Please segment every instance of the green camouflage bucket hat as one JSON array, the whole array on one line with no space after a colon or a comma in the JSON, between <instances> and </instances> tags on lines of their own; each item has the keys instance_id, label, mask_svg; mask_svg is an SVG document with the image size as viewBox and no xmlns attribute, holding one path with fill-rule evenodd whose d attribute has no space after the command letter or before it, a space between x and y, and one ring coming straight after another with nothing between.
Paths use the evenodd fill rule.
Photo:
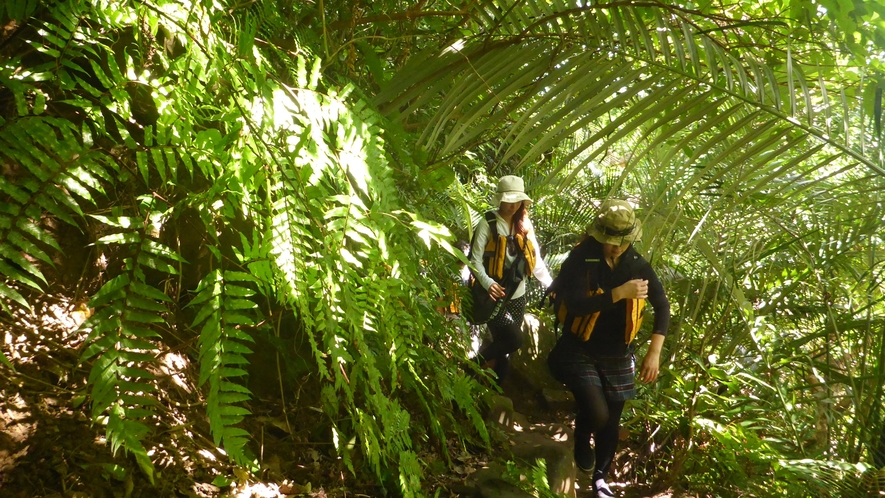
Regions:
<instances>
[{"instance_id":1,"label":"green camouflage bucket hat","mask_svg":"<svg viewBox=\"0 0 885 498\"><path fill-rule=\"evenodd\" d=\"M641 222L636 218L632 206L626 201L615 199L607 199L601 206L594 220L586 227L586 233L601 243L619 246L641 240L642 233Z\"/></svg>"}]
</instances>

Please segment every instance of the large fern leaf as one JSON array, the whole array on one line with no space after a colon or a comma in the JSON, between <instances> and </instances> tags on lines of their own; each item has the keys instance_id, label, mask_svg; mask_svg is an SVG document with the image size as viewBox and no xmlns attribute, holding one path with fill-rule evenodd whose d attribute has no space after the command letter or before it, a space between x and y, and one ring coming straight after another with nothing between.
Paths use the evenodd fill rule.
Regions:
<instances>
[{"instance_id":1,"label":"large fern leaf","mask_svg":"<svg viewBox=\"0 0 885 498\"><path fill-rule=\"evenodd\" d=\"M200 369L200 385L208 383L207 409L211 429L216 445L222 445L231 459L241 465L252 466L254 462L248 455L246 445L249 439L249 433L237 425L251 412L240 404L250 399L250 392L240 381L247 373L244 367L248 362L244 355L253 352L244 344L253 340L242 328L255 326L257 305L250 299L257 292L243 284L257 282L256 278L244 272L215 270L204 277L197 290L198 294L188 306L199 306L199 310L193 322L193 327L200 327L199 345Z\"/></svg>"},{"instance_id":2,"label":"large fern leaf","mask_svg":"<svg viewBox=\"0 0 885 498\"><path fill-rule=\"evenodd\" d=\"M145 474L153 481L153 465L142 441L150 430L147 422L154 414L152 407L156 405L154 377L149 370L156 364L157 340L160 336L152 327L164 323L170 298L146 281L145 271L152 270L171 275L177 273L172 263L183 261L177 254L150 238L151 227L140 218L95 216L107 224L119 228L121 232L101 238L99 244L121 245L126 252L122 273L105 283L89 302L96 312L82 326L90 332L81 359L93 362L89 377L93 419L106 425L107 439L114 453L120 448L134 455Z\"/></svg>"},{"instance_id":3,"label":"large fern leaf","mask_svg":"<svg viewBox=\"0 0 885 498\"><path fill-rule=\"evenodd\" d=\"M26 307L29 303L10 285L14 283L40 291L47 281L34 260L53 266L51 258L43 248L60 249L56 241L39 223L42 213L48 213L69 224L79 227L78 218L82 218L81 202L94 203L94 194L103 192L100 179L108 174L104 162L95 160L96 154L82 147L76 138L80 133L69 121L53 118L31 116L12 120L0 128L0 156L17 172L0 178L0 191L5 195L0 201L0 274L7 278L7 283L0 283L0 294Z\"/></svg>"}]
</instances>

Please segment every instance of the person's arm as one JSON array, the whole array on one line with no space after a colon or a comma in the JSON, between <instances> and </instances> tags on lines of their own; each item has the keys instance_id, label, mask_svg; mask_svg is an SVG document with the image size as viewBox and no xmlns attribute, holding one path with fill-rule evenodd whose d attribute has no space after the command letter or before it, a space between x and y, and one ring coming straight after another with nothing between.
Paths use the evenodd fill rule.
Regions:
<instances>
[{"instance_id":1,"label":"person's arm","mask_svg":"<svg viewBox=\"0 0 885 498\"><path fill-rule=\"evenodd\" d=\"M496 282L487 273L483 263L483 255L491 233L488 223L483 215L476 227L472 246L470 250L470 260L472 268L471 270L479 284L485 289L489 289L491 285Z\"/></svg>"},{"instance_id":2,"label":"person's arm","mask_svg":"<svg viewBox=\"0 0 885 498\"><path fill-rule=\"evenodd\" d=\"M661 351L668 330L670 317L670 306L662 284L649 264L642 270L642 277L648 281L648 300L654 311L655 317L651 342L640 369L640 380L644 382L653 382L658 377Z\"/></svg>"},{"instance_id":3,"label":"person's arm","mask_svg":"<svg viewBox=\"0 0 885 498\"><path fill-rule=\"evenodd\" d=\"M650 345L641 365L640 372L640 380L647 383L652 382L658 378L660 361L660 356L665 336L657 333L653 333Z\"/></svg>"},{"instance_id":4,"label":"person's arm","mask_svg":"<svg viewBox=\"0 0 885 498\"><path fill-rule=\"evenodd\" d=\"M504 288L488 275L483 264L483 253L491 235L491 231L487 221L484 216L477 225L474 243L472 249L471 258L471 262L475 269L474 273L480 285L487 290L492 299L496 300L505 296L506 292ZM497 217L495 222L497 223Z\"/></svg>"},{"instance_id":5,"label":"person's arm","mask_svg":"<svg viewBox=\"0 0 885 498\"><path fill-rule=\"evenodd\" d=\"M540 246L533 230L529 230L527 237L533 244L535 255L535 265L532 273L544 287L545 289L549 287L553 279L545 262L541 256L540 250Z\"/></svg>"},{"instance_id":6,"label":"person's arm","mask_svg":"<svg viewBox=\"0 0 885 498\"><path fill-rule=\"evenodd\" d=\"M640 273L642 278L648 282L648 295L647 299L654 311L654 319L653 334L657 335L666 336L668 330L670 318L670 306L662 284L650 265L646 265Z\"/></svg>"}]
</instances>

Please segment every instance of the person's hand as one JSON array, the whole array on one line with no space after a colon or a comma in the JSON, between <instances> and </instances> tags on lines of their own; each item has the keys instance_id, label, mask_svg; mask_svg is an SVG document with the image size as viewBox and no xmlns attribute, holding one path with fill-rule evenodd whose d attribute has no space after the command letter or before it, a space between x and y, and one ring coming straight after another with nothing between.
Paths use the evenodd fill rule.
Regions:
<instances>
[{"instance_id":1,"label":"person's hand","mask_svg":"<svg viewBox=\"0 0 885 498\"><path fill-rule=\"evenodd\" d=\"M632 279L613 290L613 296L616 298L614 302L624 299L644 299L648 297L648 281L643 279Z\"/></svg>"},{"instance_id":2,"label":"person's hand","mask_svg":"<svg viewBox=\"0 0 885 498\"><path fill-rule=\"evenodd\" d=\"M650 350L645 356L641 365L639 377L642 382L647 383L653 382L657 379L659 372L659 352L652 351Z\"/></svg>"},{"instance_id":3,"label":"person's hand","mask_svg":"<svg viewBox=\"0 0 885 498\"><path fill-rule=\"evenodd\" d=\"M501 298L505 297L505 289L497 283L492 283L488 290L491 298L496 301Z\"/></svg>"}]
</instances>

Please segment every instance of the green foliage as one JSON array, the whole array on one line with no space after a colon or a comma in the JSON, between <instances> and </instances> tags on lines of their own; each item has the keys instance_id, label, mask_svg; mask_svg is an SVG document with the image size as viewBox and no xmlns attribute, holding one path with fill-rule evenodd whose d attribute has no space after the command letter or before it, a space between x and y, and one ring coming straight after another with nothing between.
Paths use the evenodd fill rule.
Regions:
<instances>
[{"instance_id":1,"label":"green foliage","mask_svg":"<svg viewBox=\"0 0 885 498\"><path fill-rule=\"evenodd\" d=\"M249 364L244 355L253 352L243 343L255 341L241 329L256 326L255 311L258 305L250 299L257 292L242 284L256 281L255 277L245 272L215 270L206 276L199 285L196 296L188 306L202 305L191 326L200 328L199 344L200 348L200 386L208 382L207 411L215 444L222 446L233 461L247 467L250 463L245 450L249 433L236 425L252 412L237 404L250 400L250 391L235 381L247 375L242 366Z\"/></svg>"},{"instance_id":2,"label":"green foliage","mask_svg":"<svg viewBox=\"0 0 885 498\"><path fill-rule=\"evenodd\" d=\"M642 414L662 425L642 434L677 450L662 481L671 484L690 466L697 477L682 482L711 493L765 486L781 469L779 461L854 462L870 458L881 426L882 346L877 316L882 310L881 200L883 144L879 131L878 78L869 76L868 60L880 56L873 45L844 51L843 37L862 40L879 28L871 25L844 33L827 32L825 17L784 18L769 5L749 5L739 19L710 5L687 11L678 6L578 5L528 1L505 6L483 2L462 21L487 36L456 36L410 60L377 95L374 101L392 121L417 126L418 144L435 163L471 163L472 155L492 149L486 172L522 174L531 179L532 195L549 194L532 209L536 226L559 228L548 246L558 253L570 246L562 231L580 232L593 203L611 194L635 200L644 223L643 247L664 276L675 311L668 355L673 370L661 380L670 390L649 392L653 404ZM801 497L808 474L789 473L788 483L777 492ZM876 4L828 14L844 21L879 9ZM791 15L818 6L793 1ZM730 456L746 441L747 458ZM862 419L877 429L862 430Z\"/></svg>"},{"instance_id":3,"label":"green foliage","mask_svg":"<svg viewBox=\"0 0 885 498\"><path fill-rule=\"evenodd\" d=\"M57 175L72 183L76 182L59 162L46 153L54 150L56 131L50 124L58 124L67 129L70 138L70 128L66 123L36 117L14 121L4 126L0 132L0 150L11 157L21 157L23 166L28 169L27 180L13 183L11 177L0 178L0 189L8 196L2 207L0 218L3 240L8 242L2 246L0 267L9 282L26 286L40 291L46 280L39 268L21 255L21 251L51 265L51 258L36 244L43 243L58 250L58 245L47 233L34 223L35 215L43 210L59 213L66 222L76 225L76 221L68 214L70 205L78 212L80 208L65 189L59 187L55 182ZM0 284L0 293L5 298L27 307L27 303L20 293L8 284ZM63 159L66 163L70 158Z\"/></svg>"},{"instance_id":4,"label":"green foliage","mask_svg":"<svg viewBox=\"0 0 885 498\"><path fill-rule=\"evenodd\" d=\"M96 314L83 326L93 421L105 425L110 448L129 452L150 478L150 444L160 392L154 375L157 353L194 340L212 438L238 466L252 467L251 440L244 427L256 402L244 386L252 336L283 317L293 316L308 337L326 415L344 465L408 496L421 495L422 450L445 450L448 438L489 440L477 403L479 386L459 370L467 347L434 308L454 270L449 225L466 239L498 174L523 174L536 201L532 216L546 250L557 255L568 251L593 211L593 202L611 194L635 199L645 223L643 247L664 277L675 312L662 384L633 405L650 463L636 473L715 494L739 489L795 497L819 480L847 493L875 481L872 451L883 423L882 261L880 236L882 175L878 62L881 2L858 3L815 17L818 3L759 3L721 13L714 4L637 6L535 1L457 3L446 13L384 0L356 9L337 2L77 2L16 0L0 6L6 32L0 46L0 306L11 315L55 284L50 275L63 256L56 230L60 223L85 233L103 267L100 287L84 289ZM544 494L543 471L525 472L533 492Z\"/></svg>"},{"instance_id":5,"label":"green foliage","mask_svg":"<svg viewBox=\"0 0 885 498\"><path fill-rule=\"evenodd\" d=\"M502 476L506 481L514 485L533 496L539 498L560 498L565 495L555 493L550 487L547 477L547 464L545 460L539 458L527 468L516 462L508 460L506 463L506 469Z\"/></svg>"},{"instance_id":6,"label":"green foliage","mask_svg":"<svg viewBox=\"0 0 885 498\"><path fill-rule=\"evenodd\" d=\"M158 354L181 337L195 336L211 435L234 463L252 468L251 437L243 427L252 399L245 385L252 333L282 313L292 314L310 337L318 375L326 387L323 409L332 423L345 464L355 473L367 469L406 496L420 495L422 469L417 444L444 447L451 436L489 441L475 401L479 385L460 372L451 358L464 354L462 341L447 335L444 320L432 307L437 286L422 276L422 262L450 243L448 230L404 209L377 115L348 85L335 85L321 71L320 61L265 42L290 30L268 2L244 10L207 2L191 5L168 0L148 4L132 2L51 2L41 7L5 45L8 51L32 49L32 57L7 57L0 67L0 80L14 107L4 109L0 126L0 153L9 172L0 181L3 194L0 216L0 293L5 310L29 306L32 294L50 286L43 268L56 262L60 245L41 220L49 218L75 226L95 241L97 259L106 263L102 286L89 292L95 315L83 325L89 336L81 358L91 370L89 382L93 420L105 425L111 449L128 451L151 480L154 474L150 446L159 391L154 373ZM362 459L351 453L356 440Z\"/></svg>"},{"instance_id":7,"label":"green foliage","mask_svg":"<svg viewBox=\"0 0 885 498\"><path fill-rule=\"evenodd\" d=\"M21 21L30 17L37 9L39 5L38 0L10 0L0 7L0 20L4 21L6 20Z\"/></svg>"},{"instance_id":8,"label":"green foliage","mask_svg":"<svg viewBox=\"0 0 885 498\"><path fill-rule=\"evenodd\" d=\"M153 465L141 441L149 431L147 423L153 416L153 408L156 404L154 378L149 369L156 361L159 334L151 328L153 324L163 323L171 299L147 282L146 271L155 270L171 275L177 273L171 263L183 261L176 254L150 238L152 225L142 219L122 216L112 217L92 215L103 222L122 231L100 238L98 244L122 245L123 263L122 272L104 285L92 298L89 304L96 312L82 327L90 332L82 356L83 361L93 360L89 378L93 420L106 424L108 441L113 452L122 447L134 455L140 467L153 483Z\"/></svg>"},{"instance_id":9,"label":"green foliage","mask_svg":"<svg viewBox=\"0 0 885 498\"><path fill-rule=\"evenodd\" d=\"M451 160L489 135L500 137L500 162L514 161L517 168L535 163L553 147L570 140L570 148L547 178L561 188L572 183L578 174L624 141L634 141L633 133L643 133L648 140L635 140L636 147L625 159L629 171L667 138L682 141L669 148L673 155L690 148L684 159L689 164L705 157L704 166L725 162L732 167L757 158L790 153L779 139L787 129L800 129L882 173L881 157L864 152L867 141L880 151L881 143L864 135L872 131L866 122L860 134L851 122L859 109L871 107L872 100L855 92L853 71L832 72L838 83L808 81L817 61L804 62L792 51L770 64L752 50L731 50L730 27L719 28L715 20L701 19L689 21L669 15L667 6L655 9L625 7L601 8L590 7L550 13L532 29L555 32L560 36L506 36L506 32L519 24L520 9L505 15L513 21L476 19L481 29L501 30L501 38L494 46L464 38L445 49L414 60L375 99L392 120L407 120L416 108L401 103L413 98L415 103L438 102L439 111L431 115L418 144L442 160ZM552 5L529 2L525 10L552 11ZM772 44L788 43L789 35L774 32ZM836 99L839 83L852 98ZM699 171L690 182L709 178L705 171ZM591 31L595 39L591 45L580 43ZM712 25L710 30L698 29L697 23ZM617 112L628 105L630 113ZM755 148L743 151L751 142Z\"/></svg>"}]
</instances>

